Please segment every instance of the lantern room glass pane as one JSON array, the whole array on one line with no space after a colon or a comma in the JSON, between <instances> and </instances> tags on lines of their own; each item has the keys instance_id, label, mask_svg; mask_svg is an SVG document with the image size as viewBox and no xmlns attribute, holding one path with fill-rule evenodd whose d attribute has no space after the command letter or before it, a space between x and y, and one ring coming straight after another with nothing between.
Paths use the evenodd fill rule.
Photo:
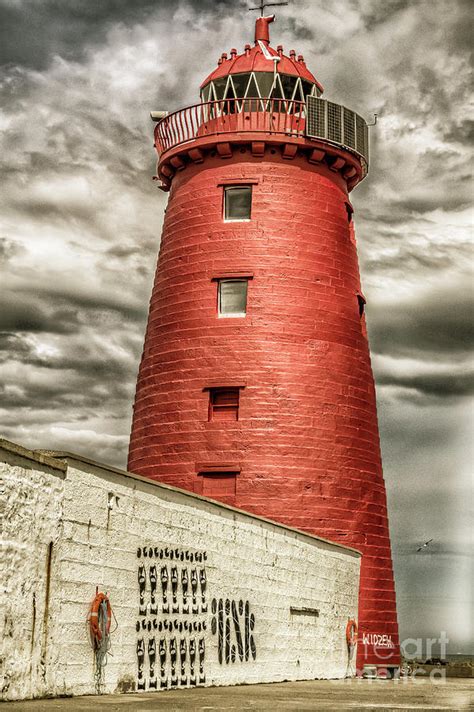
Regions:
<instances>
[{"instance_id":1,"label":"lantern room glass pane","mask_svg":"<svg viewBox=\"0 0 474 712\"><path fill-rule=\"evenodd\" d=\"M244 98L246 89L248 84L250 75L248 73L244 74L238 74L232 75L232 78L234 85L237 98Z\"/></svg>"},{"instance_id":2,"label":"lantern room glass pane","mask_svg":"<svg viewBox=\"0 0 474 712\"><path fill-rule=\"evenodd\" d=\"M313 84L308 81L304 80L302 80L303 96L305 101L307 96L312 94L311 93L313 88Z\"/></svg>"},{"instance_id":3,"label":"lantern room glass pane","mask_svg":"<svg viewBox=\"0 0 474 712\"><path fill-rule=\"evenodd\" d=\"M227 77L225 78L217 79L213 81L213 83L217 98L219 100L223 98L227 82Z\"/></svg>"},{"instance_id":4,"label":"lantern room glass pane","mask_svg":"<svg viewBox=\"0 0 474 712\"><path fill-rule=\"evenodd\" d=\"M246 315L247 297L247 290L248 280L238 280L231 279L227 280L219 280L218 285L218 310L219 316L236 317L242 317Z\"/></svg>"},{"instance_id":5,"label":"lantern room glass pane","mask_svg":"<svg viewBox=\"0 0 474 712\"><path fill-rule=\"evenodd\" d=\"M273 73L265 72L259 72L255 74L255 75L259 88L261 97L265 98L269 98L270 96L274 81L274 77Z\"/></svg>"},{"instance_id":6,"label":"lantern room glass pane","mask_svg":"<svg viewBox=\"0 0 474 712\"><path fill-rule=\"evenodd\" d=\"M285 98L290 99L292 98L295 86L297 79L298 78L293 76L287 75L281 75L281 80L284 94ZM300 100L299 96L294 97L298 100Z\"/></svg>"},{"instance_id":7,"label":"lantern room glass pane","mask_svg":"<svg viewBox=\"0 0 474 712\"><path fill-rule=\"evenodd\" d=\"M278 74L276 80L272 93L272 98L277 99L283 99L285 98L282 93L281 86L280 82L278 80L279 76Z\"/></svg>"},{"instance_id":8,"label":"lantern room glass pane","mask_svg":"<svg viewBox=\"0 0 474 712\"><path fill-rule=\"evenodd\" d=\"M252 190L250 186L241 186L237 187L229 187L224 189L224 219L230 221L249 220L251 216L251 208Z\"/></svg>"},{"instance_id":9,"label":"lantern room glass pane","mask_svg":"<svg viewBox=\"0 0 474 712\"><path fill-rule=\"evenodd\" d=\"M245 96L251 98L258 98L259 96L257 85L253 76L252 76L249 83Z\"/></svg>"}]
</instances>

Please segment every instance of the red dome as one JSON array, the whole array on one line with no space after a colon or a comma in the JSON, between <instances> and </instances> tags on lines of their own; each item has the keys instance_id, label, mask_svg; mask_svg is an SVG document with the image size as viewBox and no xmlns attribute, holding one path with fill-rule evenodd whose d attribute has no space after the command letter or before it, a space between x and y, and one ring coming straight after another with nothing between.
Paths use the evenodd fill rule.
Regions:
<instances>
[{"instance_id":1,"label":"red dome","mask_svg":"<svg viewBox=\"0 0 474 712\"><path fill-rule=\"evenodd\" d=\"M256 19L255 46L246 45L244 53L237 55L237 50L231 49L229 59L224 52L218 62L218 66L204 81L201 85L201 89L206 86L209 82L226 77L231 74L248 74L252 72L274 72L275 66L278 74L299 77L317 86L318 93L323 93L323 87L309 70L306 65L302 55L297 56L294 50L290 50L290 56L284 55L282 45L278 46L276 50L269 46L269 37L268 24L274 20L274 16Z\"/></svg>"}]
</instances>

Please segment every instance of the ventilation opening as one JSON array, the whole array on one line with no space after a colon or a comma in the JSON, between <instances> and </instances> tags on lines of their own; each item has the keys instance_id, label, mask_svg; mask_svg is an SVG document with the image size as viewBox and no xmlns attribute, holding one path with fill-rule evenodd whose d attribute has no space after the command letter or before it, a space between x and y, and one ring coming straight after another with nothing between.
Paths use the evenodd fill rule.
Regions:
<instances>
[{"instance_id":1,"label":"ventilation opening","mask_svg":"<svg viewBox=\"0 0 474 712\"><path fill-rule=\"evenodd\" d=\"M240 389L236 387L209 388L209 413L208 417L209 421L213 421L217 420L224 421L238 421L239 417L239 397Z\"/></svg>"},{"instance_id":2,"label":"ventilation opening","mask_svg":"<svg viewBox=\"0 0 474 712\"><path fill-rule=\"evenodd\" d=\"M366 300L364 296L360 294L357 294L358 305L359 313L360 318L364 315L365 309Z\"/></svg>"}]
</instances>

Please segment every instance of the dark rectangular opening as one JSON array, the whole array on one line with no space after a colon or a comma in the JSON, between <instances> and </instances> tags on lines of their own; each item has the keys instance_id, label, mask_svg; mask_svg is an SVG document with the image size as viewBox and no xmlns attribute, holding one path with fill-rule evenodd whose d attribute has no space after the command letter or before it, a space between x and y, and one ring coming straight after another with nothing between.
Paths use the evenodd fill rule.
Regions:
<instances>
[{"instance_id":1,"label":"dark rectangular opening","mask_svg":"<svg viewBox=\"0 0 474 712\"><path fill-rule=\"evenodd\" d=\"M209 421L213 420L232 421L237 421L239 416L239 399L240 391L239 387L218 387L209 389L209 411L208 415Z\"/></svg>"}]
</instances>

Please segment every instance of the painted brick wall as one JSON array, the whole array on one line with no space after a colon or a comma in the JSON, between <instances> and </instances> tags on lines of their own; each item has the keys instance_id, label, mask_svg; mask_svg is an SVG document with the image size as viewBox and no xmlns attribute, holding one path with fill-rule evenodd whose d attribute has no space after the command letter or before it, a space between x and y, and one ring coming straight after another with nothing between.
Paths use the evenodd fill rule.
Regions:
<instances>
[{"instance_id":1,"label":"painted brick wall","mask_svg":"<svg viewBox=\"0 0 474 712\"><path fill-rule=\"evenodd\" d=\"M340 176L323 165L312 166L303 156L284 162L279 152L266 150L264 159L253 158L247 149L236 149L232 159L207 158L201 166L188 166L174 176L166 215L137 388L129 454L129 470L196 492L200 491L199 463L240 465L234 499L224 498L243 509L363 550L359 635L380 634L390 636L392 648L376 650L369 645L359 663L399 662L398 631L386 501L379 442L374 384L364 319L359 315L359 271L353 225L348 218L346 185ZM246 318L217 318L216 274L242 270L253 274L248 290L248 310ZM204 388L216 380L223 384L234 381L247 384L241 392L238 422L208 421L208 393ZM250 222L223 222L223 185L228 180L255 181Z\"/></svg>"},{"instance_id":2,"label":"painted brick wall","mask_svg":"<svg viewBox=\"0 0 474 712\"><path fill-rule=\"evenodd\" d=\"M189 494L83 460L67 456L67 475L38 465L32 453L3 446L0 450L7 508L6 575L9 580L7 607L8 629L5 646L5 699L16 699L47 694L86 694L94 692L94 664L84 622L96 587L109 592L118 626L112 637L112 653L105 670L105 692L135 690L140 680L145 690L155 678L160 689L160 640L165 641L167 656L164 668L167 684L171 685L170 639L186 640L187 653L182 684L178 653L178 685L190 683L190 641L204 641L203 674L199 669L199 649L196 653L195 684L217 685L345 676L346 667L345 625L348 617L356 617L360 557L356 552ZM170 581L167 588L170 613L164 613L160 574L156 594L157 613L152 615L150 570L152 566L178 569L177 612L172 614L173 601ZM197 613L192 613L191 585L188 599L191 611L183 613L182 569L207 573L203 602L201 581L196 588ZM248 629L248 653L240 661L237 628L244 634L247 602L249 621L253 615L253 626ZM52 541L49 606L45 614L45 555ZM158 630L158 625L174 621L202 626L197 630ZM46 647L39 622L32 632L33 593L36 598L36 619L47 622L48 634ZM150 677L149 640L155 639L156 651L155 677ZM138 573L143 565L146 579L141 616ZM143 674L139 679L137 645L142 640L145 647ZM222 605L223 641L219 662L219 610ZM225 629L229 625L228 663L226 659ZM318 609L319 616L300 611L291 609ZM233 601L238 625L233 621Z\"/></svg>"},{"instance_id":3,"label":"painted brick wall","mask_svg":"<svg viewBox=\"0 0 474 712\"><path fill-rule=\"evenodd\" d=\"M61 521L63 514L64 483L65 467L59 461L54 468L39 462L33 463L10 451L3 453L6 457L0 459L2 538L2 600L0 621L3 649L0 687L4 690L7 700L46 694L55 684L55 671L58 666L58 645L51 646L57 635L54 622L48 613L57 593L50 573L55 564L52 555L61 537Z\"/></svg>"}]
</instances>

